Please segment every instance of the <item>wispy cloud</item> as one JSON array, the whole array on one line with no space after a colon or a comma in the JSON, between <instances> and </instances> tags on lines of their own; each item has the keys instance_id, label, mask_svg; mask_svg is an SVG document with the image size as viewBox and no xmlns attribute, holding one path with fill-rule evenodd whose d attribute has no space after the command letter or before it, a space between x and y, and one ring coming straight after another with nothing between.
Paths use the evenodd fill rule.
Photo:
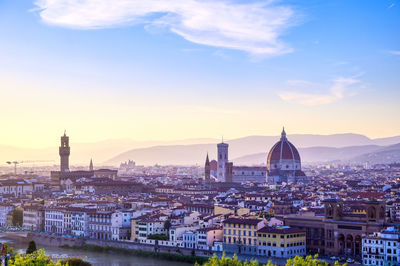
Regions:
<instances>
[{"instance_id":1,"label":"wispy cloud","mask_svg":"<svg viewBox=\"0 0 400 266\"><path fill-rule=\"evenodd\" d=\"M388 8L390 9L391 8L395 6L395 3L392 3Z\"/></svg>"},{"instance_id":2,"label":"wispy cloud","mask_svg":"<svg viewBox=\"0 0 400 266\"><path fill-rule=\"evenodd\" d=\"M397 50L393 50L388 52L393 55L400 55L400 50L395 51Z\"/></svg>"},{"instance_id":3,"label":"wispy cloud","mask_svg":"<svg viewBox=\"0 0 400 266\"><path fill-rule=\"evenodd\" d=\"M204 45L240 50L256 55L273 56L288 53L292 51L281 39L282 33L289 27L294 25L295 14L293 8L287 5L283 5L273 0L259 0L258 2L242 3L232 0L103 0L37 0L35 4L42 20L47 23L59 26L82 29L96 29L140 24L146 27L163 27L191 42Z\"/></svg>"},{"instance_id":4,"label":"wispy cloud","mask_svg":"<svg viewBox=\"0 0 400 266\"><path fill-rule=\"evenodd\" d=\"M329 104L334 102L345 97L348 93L349 88L356 84L360 84L360 80L353 78L340 77L333 80L332 84L329 88L328 92L323 94L319 93L304 93L296 91L288 91L282 92L278 94L281 99L287 102L300 104L310 106L320 105L325 104ZM299 89L303 90L305 86L310 85L316 85L306 81L288 81L288 85L294 86L298 85L300 87Z\"/></svg>"}]
</instances>

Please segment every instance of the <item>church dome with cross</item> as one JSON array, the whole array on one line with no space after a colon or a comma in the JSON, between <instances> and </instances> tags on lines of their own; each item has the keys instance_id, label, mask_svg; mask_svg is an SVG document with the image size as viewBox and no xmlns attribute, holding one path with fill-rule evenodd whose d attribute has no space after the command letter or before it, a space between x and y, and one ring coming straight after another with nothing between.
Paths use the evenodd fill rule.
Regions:
<instances>
[{"instance_id":1,"label":"church dome with cross","mask_svg":"<svg viewBox=\"0 0 400 266\"><path fill-rule=\"evenodd\" d=\"M305 174L301 170L301 162L300 155L296 147L292 143L288 141L284 128L281 134L281 138L271 149L268 155L267 161L268 173L269 181L274 183L279 182L295 182L301 177L305 177Z\"/></svg>"}]
</instances>

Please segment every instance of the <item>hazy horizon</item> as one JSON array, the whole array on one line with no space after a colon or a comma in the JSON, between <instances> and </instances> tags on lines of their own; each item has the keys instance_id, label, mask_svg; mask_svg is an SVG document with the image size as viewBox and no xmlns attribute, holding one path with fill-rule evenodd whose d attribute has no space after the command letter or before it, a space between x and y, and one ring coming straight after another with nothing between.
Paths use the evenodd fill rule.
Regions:
<instances>
[{"instance_id":1,"label":"hazy horizon","mask_svg":"<svg viewBox=\"0 0 400 266\"><path fill-rule=\"evenodd\" d=\"M144 139L142 140L128 137L114 138L101 139L96 141L94 140L85 141L79 140L75 140L73 135L67 134L70 138L71 145L76 144L81 145L90 144L94 144L112 142L119 142L126 141L136 143L140 146L147 147L155 145L163 145L164 142L167 145L171 145L171 143L177 143L177 145L190 145L194 143L201 144L217 143L221 142L223 137L223 141L228 142L233 140L251 137L275 137L278 139L280 138L280 134L270 135L263 134L253 135L246 135L229 138L224 137L226 136L215 137L199 137L176 139ZM349 132L344 133L320 134L316 132L312 133L298 133L288 134L288 136L297 136L306 135L313 136L311 135L320 136L345 135L357 135L361 136L366 137L371 140L399 137L400 133L396 135L385 136L379 137L371 137L365 134ZM0 141L0 146L21 149L52 149L59 146L59 140L62 135L63 134L59 134L59 136L55 136L52 145L51 143L47 146L34 146L34 142L32 146L11 145L8 143L1 143Z\"/></svg>"}]
</instances>

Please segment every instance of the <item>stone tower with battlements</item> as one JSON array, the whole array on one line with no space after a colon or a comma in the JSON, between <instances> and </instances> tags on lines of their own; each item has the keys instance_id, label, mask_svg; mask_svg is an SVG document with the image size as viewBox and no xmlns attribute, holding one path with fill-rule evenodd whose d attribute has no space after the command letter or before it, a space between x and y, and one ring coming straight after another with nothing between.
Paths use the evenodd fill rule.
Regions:
<instances>
[{"instance_id":1,"label":"stone tower with battlements","mask_svg":"<svg viewBox=\"0 0 400 266\"><path fill-rule=\"evenodd\" d=\"M69 138L70 137L66 136L66 132L65 131L63 136L61 136L61 146L59 147L60 163L60 171L63 172L69 172L69 157L70 153Z\"/></svg>"}]
</instances>

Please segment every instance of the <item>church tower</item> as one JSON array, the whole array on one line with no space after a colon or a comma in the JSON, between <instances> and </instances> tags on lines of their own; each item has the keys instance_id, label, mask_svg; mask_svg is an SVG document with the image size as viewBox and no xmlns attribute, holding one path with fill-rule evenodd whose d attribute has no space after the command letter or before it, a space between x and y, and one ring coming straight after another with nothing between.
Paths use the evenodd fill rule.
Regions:
<instances>
[{"instance_id":1,"label":"church tower","mask_svg":"<svg viewBox=\"0 0 400 266\"><path fill-rule=\"evenodd\" d=\"M61 146L59 147L60 163L60 171L63 172L69 172L69 158L70 152L69 141L69 137L67 136L65 131L64 134L61 138Z\"/></svg>"},{"instance_id":2,"label":"church tower","mask_svg":"<svg viewBox=\"0 0 400 266\"><path fill-rule=\"evenodd\" d=\"M209 184L211 181L211 169L208 153L207 154L205 165L205 183Z\"/></svg>"},{"instance_id":3,"label":"church tower","mask_svg":"<svg viewBox=\"0 0 400 266\"><path fill-rule=\"evenodd\" d=\"M217 178L219 182L226 182L226 176L225 178L226 170L226 165L228 162L228 147L230 146L222 141L222 143L218 144L217 145L218 160L217 173Z\"/></svg>"},{"instance_id":4,"label":"church tower","mask_svg":"<svg viewBox=\"0 0 400 266\"><path fill-rule=\"evenodd\" d=\"M92 159L90 160L89 171L93 171L94 169Z\"/></svg>"}]
</instances>

